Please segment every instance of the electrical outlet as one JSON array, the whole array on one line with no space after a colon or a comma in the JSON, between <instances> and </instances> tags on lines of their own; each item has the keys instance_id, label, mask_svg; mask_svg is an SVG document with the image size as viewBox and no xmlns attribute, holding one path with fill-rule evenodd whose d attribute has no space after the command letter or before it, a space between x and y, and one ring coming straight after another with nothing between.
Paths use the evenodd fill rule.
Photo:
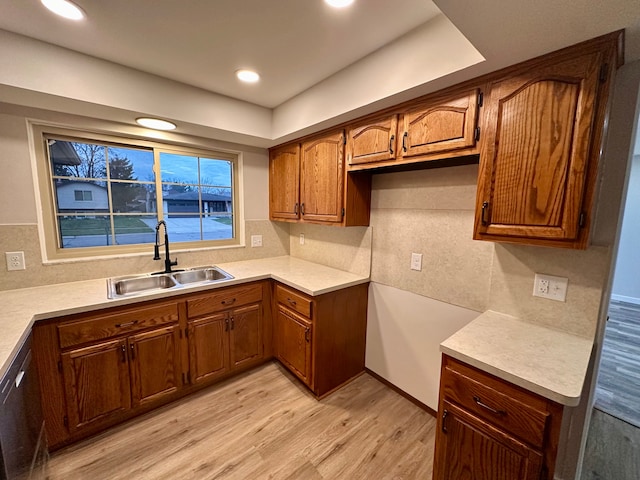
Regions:
<instances>
[{"instance_id":1,"label":"electrical outlet","mask_svg":"<svg viewBox=\"0 0 640 480\"><path fill-rule=\"evenodd\" d=\"M251 238L251 246L254 247L262 247L262 235L252 235Z\"/></svg>"},{"instance_id":2,"label":"electrical outlet","mask_svg":"<svg viewBox=\"0 0 640 480\"><path fill-rule=\"evenodd\" d=\"M7 269L8 271L21 270L25 270L26 268L24 254L21 250L17 252L5 252L6 257Z\"/></svg>"},{"instance_id":3,"label":"electrical outlet","mask_svg":"<svg viewBox=\"0 0 640 480\"><path fill-rule=\"evenodd\" d=\"M421 271L422 267L422 254L416 253L412 253L411 256L411 262L410 266L411 270Z\"/></svg>"},{"instance_id":4,"label":"electrical outlet","mask_svg":"<svg viewBox=\"0 0 640 480\"><path fill-rule=\"evenodd\" d=\"M299 237L299 241L300 245L304 245L305 243L305 237L304 233L300 233Z\"/></svg>"},{"instance_id":5,"label":"electrical outlet","mask_svg":"<svg viewBox=\"0 0 640 480\"><path fill-rule=\"evenodd\" d=\"M539 274L535 274L534 283L533 295L540 297L563 302L566 300L566 296L568 284L568 278Z\"/></svg>"}]
</instances>

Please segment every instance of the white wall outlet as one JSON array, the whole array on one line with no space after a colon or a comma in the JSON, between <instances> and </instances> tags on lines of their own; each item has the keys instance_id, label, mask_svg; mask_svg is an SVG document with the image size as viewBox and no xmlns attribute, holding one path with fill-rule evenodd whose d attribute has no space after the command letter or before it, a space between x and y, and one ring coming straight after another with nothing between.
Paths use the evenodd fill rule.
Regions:
<instances>
[{"instance_id":1,"label":"white wall outlet","mask_svg":"<svg viewBox=\"0 0 640 480\"><path fill-rule=\"evenodd\" d=\"M8 271L21 270L25 270L26 268L24 254L21 250L17 252L5 252L6 257L7 269Z\"/></svg>"},{"instance_id":2,"label":"white wall outlet","mask_svg":"<svg viewBox=\"0 0 640 480\"><path fill-rule=\"evenodd\" d=\"M251 246L254 247L262 247L262 235L252 235L251 238Z\"/></svg>"},{"instance_id":3,"label":"white wall outlet","mask_svg":"<svg viewBox=\"0 0 640 480\"><path fill-rule=\"evenodd\" d=\"M568 278L539 274L535 274L533 295L540 297L563 302L566 301L566 296L568 284Z\"/></svg>"},{"instance_id":4,"label":"white wall outlet","mask_svg":"<svg viewBox=\"0 0 640 480\"><path fill-rule=\"evenodd\" d=\"M299 237L299 241L300 245L304 245L305 243L305 237L304 233L300 233Z\"/></svg>"},{"instance_id":5,"label":"white wall outlet","mask_svg":"<svg viewBox=\"0 0 640 480\"><path fill-rule=\"evenodd\" d=\"M422 267L422 254L416 253L412 253L411 256L411 262L410 266L411 270L421 271Z\"/></svg>"}]
</instances>

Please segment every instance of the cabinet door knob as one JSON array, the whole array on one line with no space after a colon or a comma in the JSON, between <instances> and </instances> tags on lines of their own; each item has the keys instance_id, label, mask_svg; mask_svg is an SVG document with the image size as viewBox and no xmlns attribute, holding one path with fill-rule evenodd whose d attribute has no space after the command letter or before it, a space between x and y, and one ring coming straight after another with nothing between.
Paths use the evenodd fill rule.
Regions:
<instances>
[{"instance_id":1,"label":"cabinet door knob","mask_svg":"<svg viewBox=\"0 0 640 480\"><path fill-rule=\"evenodd\" d=\"M487 225L488 223L488 212L489 202L484 201L482 205L481 221L482 225Z\"/></svg>"},{"instance_id":2,"label":"cabinet door knob","mask_svg":"<svg viewBox=\"0 0 640 480\"><path fill-rule=\"evenodd\" d=\"M135 360L136 355L135 350L135 344L132 343L130 346L131 354L131 360Z\"/></svg>"},{"instance_id":3,"label":"cabinet door knob","mask_svg":"<svg viewBox=\"0 0 640 480\"><path fill-rule=\"evenodd\" d=\"M231 317L231 330L234 330L235 326L234 319L234 317Z\"/></svg>"},{"instance_id":4,"label":"cabinet door knob","mask_svg":"<svg viewBox=\"0 0 640 480\"><path fill-rule=\"evenodd\" d=\"M443 433L447 433L446 420L446 419L448 415L448 411L445 409L442 415L442 418L441 429Z\"/></svg>"},{"instance_id":5,"label":"cabinet door knob","mask_svg":"<svg viewBox=\"0 0 640 480\"><path fill-rule=\"evenodd\" d=\"M227 317L225 320L225 331L229 331L229 320Z\"/></svg>"},{"instance_id":6,"label":"cabinet door knob","mask_svg":"<svg viewBox=\"0 0 640 480\"><path fill-rule=\"evenodd\" d=\"M310 341L310 329L307 327L305 330L305 339L308 344Z\"/></svg>"},{"instance_id":7,"label":"cabinet door knob","mask_svg":"<svg viewBox=\"0 0 640 480\"><path fill-rule=\"evenodd\" d=\"M127 358L126 357L126 348L124 344L121 344L121 355L122 363L126 363Z\"/></svg>"}]
</instances>

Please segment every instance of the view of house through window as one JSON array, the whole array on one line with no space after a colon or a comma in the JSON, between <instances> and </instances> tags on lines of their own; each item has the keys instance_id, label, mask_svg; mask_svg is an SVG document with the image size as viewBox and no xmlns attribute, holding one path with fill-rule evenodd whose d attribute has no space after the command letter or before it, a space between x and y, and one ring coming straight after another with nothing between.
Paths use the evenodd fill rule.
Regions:
<instances>
[{"instance_id":1,"label":"view of house through window","mask_svg":"<svg viewBox=\"0 0 640 480\"><path fill-rule=\"evenodd\" d=\"M233 162L229 160L210 158L179 151L72 140L47 136L48 154L53 189L55 213L59 247L65 249L155 243L155 225L162 219L166 221L171 242L190 242L208 240L226 240L234 238L233 205Z\"/></svg>"}]
</instances>

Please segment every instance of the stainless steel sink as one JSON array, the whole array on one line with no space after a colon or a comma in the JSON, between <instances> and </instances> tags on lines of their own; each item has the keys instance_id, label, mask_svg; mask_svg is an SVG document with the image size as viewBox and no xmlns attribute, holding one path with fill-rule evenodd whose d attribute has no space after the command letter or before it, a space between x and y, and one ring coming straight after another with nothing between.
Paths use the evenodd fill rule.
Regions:
<instances>
[{"instance_id":1,"label":"stainless steel sink","mask_svg":"<svg viewBox=\"0 0 640 480\"><path fill-rule=\"evenodd\" d=\"M193 268L182 271L169 274L144 274L135 276L117 277L107 279L107 294L108 298L119 298L138 294L165 290L216 282L233 279L233 276L215 266L207 266Z\"/></svg>"},{"instance_id":2,"label":"stainless steel sink","mask_svg":"<svg viewBox=\"0 0 640 480\"><path fill-rule=\"evenodd\" d=\"M216 267L199 267L197 268L191 269L179 272L173 274L174 279L179 283L185 285L200 282L211 282L232 279L234 278L227 273Z\"/></svg>"}]
</instances>

